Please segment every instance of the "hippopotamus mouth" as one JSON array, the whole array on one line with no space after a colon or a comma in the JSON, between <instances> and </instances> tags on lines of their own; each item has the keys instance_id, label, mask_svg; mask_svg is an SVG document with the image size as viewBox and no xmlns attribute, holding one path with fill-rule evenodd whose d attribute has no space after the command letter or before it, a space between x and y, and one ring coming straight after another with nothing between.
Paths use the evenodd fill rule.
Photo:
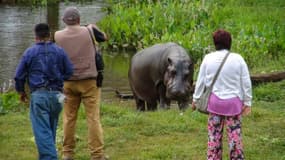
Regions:
<instances>
[{"instance_id":1,"label":"hippopotamus mouth","mask_svg":"<svg viewBox=\"0 0 285 160\"><path fill-rule=\"evenodd\" d=\"M189 97L189 92L183 92L185 93L179 92L174 93L166 92L166 97L170 99L177 100L182 100L190 98Z\"/></svg>"}]
</instances>

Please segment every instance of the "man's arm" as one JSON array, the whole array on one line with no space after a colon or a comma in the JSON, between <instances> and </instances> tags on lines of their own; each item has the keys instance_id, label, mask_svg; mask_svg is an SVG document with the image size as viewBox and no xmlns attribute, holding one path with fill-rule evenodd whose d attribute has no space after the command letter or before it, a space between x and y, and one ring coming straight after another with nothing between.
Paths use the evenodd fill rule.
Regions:
<instances>
[{"instance_id":1,"label":"man's arm","mask_svg":"<svg viewBox=\"0 0 285 160\"><path fill-rule=\"evenodd\" d=\"M73 66L70 60L64 50L62 49L63 54L64 58L63 56L63 61L64 65L63 63L64 68L63 79L66 80L67 80L72 76L73 72Z\"/></svg>"},{"instance_id":2,"label":"man's arm","mask_svg":"<svg viewBox=\"0 0 285 160\"><path fill-rule=\"evenodd\" d=\"M16 73L14 78L15 82L15 88L17 92L18 92L20 96L20 100L23 102L27 102L27 96L25 92L25 84L27 77L27 71L25 59L27 58L24 56L23 56L18 66L17 65Z\"/></svg>"},{"instance_id":3,"label":"man's arm","mask_svg":"<svg viewBox=\"0 0 285 160\"><path fill-rule=\"evenodd\" d=\"M93 30L94 36L97 42L103 42L108 40L108 38L106 34L98 28L99 27L94 24L90 24L90 26L91 26Z\"/></svg>"}]
</instances>

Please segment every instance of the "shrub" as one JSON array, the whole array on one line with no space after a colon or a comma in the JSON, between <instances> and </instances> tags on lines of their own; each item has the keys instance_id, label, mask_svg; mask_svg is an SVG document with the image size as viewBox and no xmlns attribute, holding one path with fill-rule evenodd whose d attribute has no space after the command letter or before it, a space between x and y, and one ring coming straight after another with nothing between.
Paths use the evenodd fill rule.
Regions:
<instances>
[{"instance_id":1,"label":"shrub","mask_svg":"<svg viewBox=\"0 0 285 160\"><path fill-rule=\"evenodd\" d=\"M6 92L8 93L4 93L0 94L0 114L4 114L8 112L9 111L22 111L26 109L27 108L25 104L23 104L19 101L19 97L17 93L15 92Z\"/></svg>"},{"instance_id":2,"label":"shrub","mask_svg":"<svg viewBox=\"0 0 285 160\"><path fill-rule=\"evenodd\" d=\"M141 1L137 0L128 0L124 1L118 0L109 0L110 4L109 13L99 24L111 37L107 45L112 48L119 49L131 48L137 50L144 48L157 43L172 41L182 45L189 53L195 62L200 63L204 55L210 51L214 50L211 33L219 28L224 28L232 33L233 39L232 51L239 53L243 56L251 69L258 72L262 71L267 67L263 64L274 64L275 70L280 70L284 68L285 62L284 51L285 53L285 29L283 24L284 18L283 14L285 3L280 0L275 0L274 3L263 1L250 0L252 1L234 0L227 1L225 0L201 1L191 0L180 0L176 1L172 0L145 0Z\"/></svg>"}]
</instances>

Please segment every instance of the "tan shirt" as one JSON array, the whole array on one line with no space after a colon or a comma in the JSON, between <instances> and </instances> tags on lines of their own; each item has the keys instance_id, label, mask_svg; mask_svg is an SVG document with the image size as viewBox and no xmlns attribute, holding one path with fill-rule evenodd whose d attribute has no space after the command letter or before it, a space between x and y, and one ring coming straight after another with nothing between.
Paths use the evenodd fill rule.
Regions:
<instances>
[{"instance_id":1,"label":"tan shirt","mask_svg":"<svg viewBox=\"0 0 285 160\"><path fill-rule=\"evenodd\" d=\"M79 25L73 25L71 26L67 25L65 29L55 32L54 38L56 43L64 49L67 53L70 59L73 64L74 69L74 73L73 74L69 80L79 80L92 78L96 78L98 73L97 72L95 62L95 51L88 31L87 28Z\"/></svg>"}]
</instances>

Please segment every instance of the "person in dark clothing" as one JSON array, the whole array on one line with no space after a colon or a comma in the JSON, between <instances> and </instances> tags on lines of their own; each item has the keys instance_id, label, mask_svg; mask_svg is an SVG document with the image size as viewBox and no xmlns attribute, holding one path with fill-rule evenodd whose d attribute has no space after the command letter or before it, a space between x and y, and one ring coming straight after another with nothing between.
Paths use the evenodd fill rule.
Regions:
<instances>
[{"instance_id":1,"label":"person in dark clothing","mask_svg":"<svg viewBox=\"0 0 285 160\"><path fill-rule=\"evenodd\" d=\"M56 132L59 115L62 109L62 103L64 99L64 95L62 93L64 79L67 80L73 73L73 66L71 62L63 49L50 41L50 30L48 24L40 23L35 25L34 31L35 33L35 43L25 51L17 67L14 79L15 81L15 89L20 95L20 101L27 102L27 95L25 92L25 83L27 82L31 91L30 110L30 118L39 156L39 160L57 160L58 158L56 148Z\"/></svg>"}]
</instances>

